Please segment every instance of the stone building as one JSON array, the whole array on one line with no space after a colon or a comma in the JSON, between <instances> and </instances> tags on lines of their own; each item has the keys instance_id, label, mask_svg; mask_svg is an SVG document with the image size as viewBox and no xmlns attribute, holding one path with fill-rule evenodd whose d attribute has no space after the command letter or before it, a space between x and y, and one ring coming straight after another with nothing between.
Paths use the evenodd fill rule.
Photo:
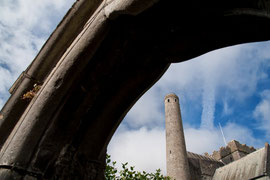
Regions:
<instances>
[{"instance_id":1,"label":"stone building","mask_svg":"<svg viewBox=\"0 0 270 180\"><path fill-rule=\"evenodd\" d=\"M229 142L226 147L221 147L218 151L214 151L211 155L205 153L205 155L201 155L191 152L187 152L185 142L179 100L176 94L168 94L165 98L166 138L166 147L167 175L177 180L250 180L258 179L263 180L270 179L270 152L268 143L267 142L263 148L257 150L253 147L242 144L235 140Z\"/></svg>"}]
</instances>

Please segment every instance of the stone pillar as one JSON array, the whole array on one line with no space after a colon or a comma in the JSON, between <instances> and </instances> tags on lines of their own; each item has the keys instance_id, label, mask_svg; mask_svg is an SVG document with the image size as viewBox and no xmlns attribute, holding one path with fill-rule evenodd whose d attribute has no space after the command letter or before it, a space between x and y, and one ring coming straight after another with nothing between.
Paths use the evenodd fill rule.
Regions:
<instances>
[{"instance_id":1,"label":"stone pillar","mask_svg":"<svg viewBox=\"0 0 270 180\"><path fill-rule=\"evenodd\" d=\"M183 128L181 115L180 111L179 98L174 94L168 94L165 98L165 108L166 130L166 147L167 175L174 179L179 180L190 180L190 173L189 168L186 148Z\"/></svg>"},{"instance_id":2,"label":"stone pillar","mask_svg":"<svg viewBox=\"0 0 270 180\"><path fill-rule=\"evenodd\" d=\"M48 157L57 156L53 149L61 149L61 142L66 140L64 138L56 143L54 141L50 141L48 147L41 147L42 143L50 134L48 130L56 122L60 119L59 115L61 112L72 91L76 87L80 87L79 82L84 71L92 57L109 30L109 25L108 21L104 15L104 12L100 12L91 23L87 24L68 49L54 68L35 97L31 101L24 113L21 117L2 147L0 153L0 180L22 179L26 176L32 176L32 179L43 179L44 172L52 159L48 159ZM89 167L90 171L92 166L98 166L89 159L84 167ZM72 136L76 133L72 131L65 134L58 133L56 137L61 135L68 136L68 135ZM71 167L75 166L77 160L73 158L73 157L76 151L68 157L72 157L74 164L70 164ZM32 165L39 164L43 169L41 170ZM85 171L81 171L79 175L85 175ZM77 178L80 179L92 179L90 178ZM51 178L55 180L60 178ZM76 118L73 119L75 122Z\"/></svg>"}]
</instances>

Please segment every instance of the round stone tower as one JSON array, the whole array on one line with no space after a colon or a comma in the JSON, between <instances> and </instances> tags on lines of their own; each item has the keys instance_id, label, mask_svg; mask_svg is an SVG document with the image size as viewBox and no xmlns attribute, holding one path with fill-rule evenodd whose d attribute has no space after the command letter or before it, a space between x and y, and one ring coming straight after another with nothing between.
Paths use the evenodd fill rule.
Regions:
<instances>
[{"instance_id":1,"label":"round stone tower","mask_svg":"<svg viewBox=\"0 0 270 180\"><path fill-rule=\"evenodd\" d=\"M190 173L189 168L186 148L183 128L181 115L179 102L179 98L174 94L169 94L165 96L165 108L166 130L166 151L167 171L167 175L171 177L172 179L181 180L190 180Z\"/></svg>"}]
</instances>

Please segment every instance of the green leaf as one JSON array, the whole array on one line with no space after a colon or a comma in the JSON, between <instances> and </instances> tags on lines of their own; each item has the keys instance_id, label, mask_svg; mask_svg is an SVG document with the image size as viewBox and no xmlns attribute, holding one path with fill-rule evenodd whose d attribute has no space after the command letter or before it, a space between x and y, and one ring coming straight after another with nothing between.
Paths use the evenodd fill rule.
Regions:
<instances>
[{"instance_id":1,"label":"green leaf","mask_svg":"<svg viewBox=\"0 0 270 180\"><path fill-rule=\"evenodd\" d=\"M157 169L155 173L148 173L144 171L140 172L139 171L135 171L135 166L132 166L128 167L128 163L122 163L122 168L119 172L115 167L117 162L115 161L112 162L111 160L111 156L107 154L106 157L105 177L106 180L169 180L172 178L165 176L163 176L160 169ZM112 165L109 164L112 163Z\"/></svg>"}]
</instances>

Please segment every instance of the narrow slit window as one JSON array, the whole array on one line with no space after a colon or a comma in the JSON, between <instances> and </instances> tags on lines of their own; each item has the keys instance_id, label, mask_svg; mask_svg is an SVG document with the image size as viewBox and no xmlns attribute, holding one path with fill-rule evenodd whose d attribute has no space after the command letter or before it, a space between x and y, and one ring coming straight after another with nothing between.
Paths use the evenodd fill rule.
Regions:
<instances>
[{"instance_id":1,"label":"narrow slit window","mask_svg":"<svg viewBox=\"0 0 270 180\"><path fill-rule=\"evenodd\" d=\"M170 102L169 98L168 101L169 102Z\"/></svg>"}]
</instances>

